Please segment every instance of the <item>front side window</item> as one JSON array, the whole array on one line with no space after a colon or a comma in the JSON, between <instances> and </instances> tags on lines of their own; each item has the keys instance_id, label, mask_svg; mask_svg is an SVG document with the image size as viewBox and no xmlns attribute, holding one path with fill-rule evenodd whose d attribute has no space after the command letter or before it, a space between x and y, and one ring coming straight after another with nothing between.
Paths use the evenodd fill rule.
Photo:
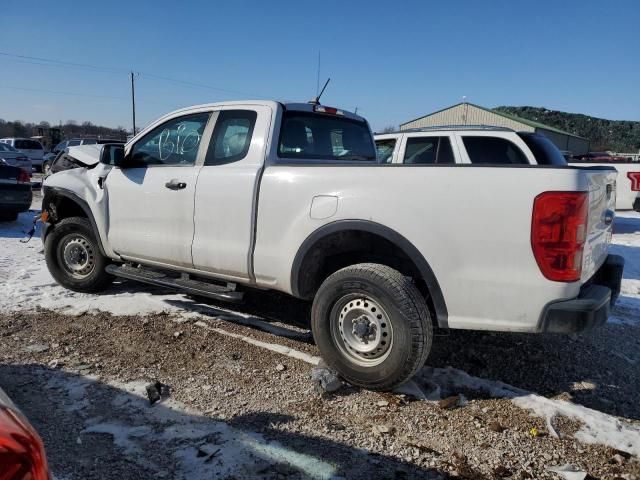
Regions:
<instances>
[{"instance_id":1,"label":"front side window","mask_svg":"<svg viewBox=\"0 0 640 480\"><path fill-rule=\"evenodd\" d=\"M453 164L455 161L450 141L448 137L413 137L407 139L403 163L408 164Z\"/></svg>"},{"instance_id":2,"label":"front side window","mask_svg":"<svg viewBox=\"0 0 640 480\"><path fill-rule=\"evenodd\" d=\"M376 140L376 155L378 163L386 164L387 163L391 163L396 143L396 139L386 139Z\"/></svg>"},{"instance_id":3,"label":"front side window","mask_svg":"<svg viewBox=\"0 0 640 480\"><path fill-rule=\"evenodd\" d=\"M499 137L477 136L463 136L463 142L468 154L471 163L476 164L529 164L528 160L520 148L510 141Z\"/></svg>"},{"instance_id":4,"label":"front side window","mask_svg":"<svg viewBox=\"0 0 640 480\"><path fill-rule=\"evenodd\" d=\"M306 112L287 111L283 117L278 148L278 154L281 158L343 161L376 161L376 153L371 134L367 124L362 121L336 116Z\"/></svg>"},{"instance_id":5,"label":"front side window","mask_svg":"<svg viewBox=\"0 0 640 480\"><path fill-rule=\"evenodd\" d=\"M219 165L239 161L245 157L249 149L257 116L256 111L246 110L228 110L220 112L214 130L205 161L205 165Z\"/></svg>"},{"instance_id":6,"label":"front side window","mask_svg":"<svg viewBox=\"0 0 640 480\"><path fill-rule=\"evenodd\" d=\"M206 112L176 118L169 121L152 130L133 145L130 154L130 164L141 167L152 165L194 165L204 130L209 118L210 113Z\"/></svg>"}]
</instances>

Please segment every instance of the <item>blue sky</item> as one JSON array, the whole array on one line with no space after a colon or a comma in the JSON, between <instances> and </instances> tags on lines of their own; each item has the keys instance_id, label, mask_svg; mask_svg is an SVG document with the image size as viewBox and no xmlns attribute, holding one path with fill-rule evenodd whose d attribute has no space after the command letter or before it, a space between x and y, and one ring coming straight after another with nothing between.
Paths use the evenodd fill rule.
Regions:
<instances>
[{"instance_id":1,"label":"blue sky","mask_svg":"<svg viewBox=\"0 0 640 480\"><path fill-rule=\"evenodd\" d=\"M399 123L461 101L462 97L483 106L532 105L614 119L640 120L640 1L625 1L409 1L405 2L325 1L112 1L93 7L89 2L4 0L0 18L0 52L102 66L107 70L54 65L0 55L0 119L56 122L71 119L112 126L131 126L128 69L141 72L136 85L138 127L180 106L230 99L265 98L305 101L315 94L318 50L321 54L321 78L332 77L322 102L351 110L358 108L376 130ZM160 80L151 74L220 88L201 88Z\"/></svg>"}]
</instances>

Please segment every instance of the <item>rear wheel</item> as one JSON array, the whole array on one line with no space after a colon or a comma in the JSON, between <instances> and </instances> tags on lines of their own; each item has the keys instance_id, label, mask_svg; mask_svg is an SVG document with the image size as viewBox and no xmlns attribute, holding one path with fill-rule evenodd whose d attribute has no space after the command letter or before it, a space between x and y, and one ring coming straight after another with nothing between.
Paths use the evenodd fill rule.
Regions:
<instances>
[{"instance_id":1,"label":"rear wheel","mask_svg":"<svg viewBox=\"0 0 640 480\"><path fill-rule=\"evenodd\" d=\"M411 280L392 268L378 264L357 264L338 271L325 280L316 294L312 309L312 328L315 340L325 361L334 368L350 383L374 390L389 390L409 380L425 362L431 348L432 336L432 325L426 302Z\"/></svg>"},{"instance_id":2,"label":"rear wheel","mask_svg":"<svg viewBox=\"0 0 640 480\"><path fill-rule=\"evenodd\" d=\"M47 237L45 243L45 257L48 268L51 274L58 283L71 290L82 292L97 292L103 290L112 282L114 277L106 273L105 268L109 263L109 259L101 253L93 230L88 220L81 217L71 217L56 223L53 230Z\"/></svg>"}]
</instances>

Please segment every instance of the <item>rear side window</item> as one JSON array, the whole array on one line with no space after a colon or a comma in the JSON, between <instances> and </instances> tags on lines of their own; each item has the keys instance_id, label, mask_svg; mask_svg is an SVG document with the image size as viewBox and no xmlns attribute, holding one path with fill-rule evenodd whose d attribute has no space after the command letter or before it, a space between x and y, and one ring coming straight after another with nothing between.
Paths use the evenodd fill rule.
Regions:
<instances>
[{"instance_id":1,"label":"rear side window","mask_svg":"<svg viewBox=\"0 0 640 480\"><path fill-rule=\"evenodd\" d=\"M220 112L214 130L205 161L205 165L219 165L239 161L245 157L249 149L257 116L257 112L250 110L229 110Z\"/></svg>"},{"instance_id":2,"label":"rear side window","mask_svg":"<svg viewBox=\"0 0 640 480\"><path fill-rule=\"evenodd\" d=\"M498 137L476 136L462 136L463 142L469 156L471 163L476 164L528 164L529 162L523 152L512 142L503 138Z\"/></svg>"},{"instance_id":3,"label":"rear side window","mask_svg":"<svg viewBox=\"0 0 640 480\"><path fill-rule=\"evenodd\" d=\"M284 158L338 161L376 161L376 152L371 134L367 122L336 116L303 112L289 111L284 114L281 129L278 150L279 157Z\"/></svg>"},{"instance_id":4,"label":"rear side window","mask_svg":"<svg viewBox=\"0 0 640 480\"><path fill-rule=\"evenodd\" d=\"M16 140L15 143L15 147L18 149L38 150L42 150L43 149L42 145L38 142L31 140Z\"/></svg>"},{"instance_id":5,"label":"rear side window","mask_svg":"<svg viewBox=\"0 0 640 480\"><path fill-rule=\"evenodd\" d=\"M381 140L376 140L376 155L378 163L391 163L396 143L396 139L383 139Z\"/></svg>"},{"instance_id":6,"label":"rear side window","mask_svg":"<svg viewBox=\"0 0 640 480\"><path fill-rule=\"evenodd\" d=\"M408 164L453 164L455 161L449 138L447 137L437 137L413 137L407 139L403 163Z\"/></svg>"},{"instance_id":7,"label":"rear side window","mask_svg":"<svg viewBox=\"0 0 640 480\"><path fill-rule=\"evenodd\" d=\"M82 143L84 145L95 144L98 142L94 139L86 139L88 140L83 140Z\"/></svg>"},{"instance_id":8,"label":"rear side window","mask_svg":"<svg viewBox=\"0 0 640 480\"><path fill-rule=\"evenodd\" d=\"M568 164L561 151L545 136L537 134L525 132L519 132L518 134L531 150L538 164L543 165L555 165L559 166Z\"/></svg>"}]
</instances>

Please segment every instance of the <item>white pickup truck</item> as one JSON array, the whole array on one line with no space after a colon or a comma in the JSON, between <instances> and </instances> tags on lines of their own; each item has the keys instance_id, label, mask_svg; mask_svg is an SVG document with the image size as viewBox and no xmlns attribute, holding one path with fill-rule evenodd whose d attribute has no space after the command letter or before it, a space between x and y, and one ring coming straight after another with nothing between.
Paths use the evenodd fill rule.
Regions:
<instances>
[{"instance_id":1,"label":"white pickup truck","mask_svg":"<svg viewBox=\"0 0 640 480\"><path fill-rule=\"evenodd\" d=\"M311 327L321 354L348 382L373 389L389 389L409 379L425 362L431 347L433 327L526 332L575 332L603 324L619 291L623 265L620 258L608 254L615 197L615 169L517 165L463 165L443 159L467 158L455 134L438 136L434 162L402 164L411 135L397 134L391 164L378 163L371 131L365 119L345 111L316 104L286 104L263 100L202 105L169 113L140 132L125 146L74 147L68 151L72 161L83 167L52 174L44 183L42 234L48 268L58 283L76 291L93 292L105 289L115 276L173 288L192 294L224 300L240 300L247 288L274 289L311 302Z\"/></svg>"}]
</instances>

